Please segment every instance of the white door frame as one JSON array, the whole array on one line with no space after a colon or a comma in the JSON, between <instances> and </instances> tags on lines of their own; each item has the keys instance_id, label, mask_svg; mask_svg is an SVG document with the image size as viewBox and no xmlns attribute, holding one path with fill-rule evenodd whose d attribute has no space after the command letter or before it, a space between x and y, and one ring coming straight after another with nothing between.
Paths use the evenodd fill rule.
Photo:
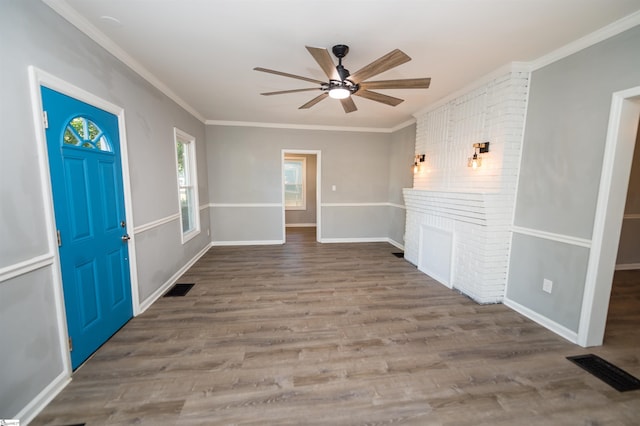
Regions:
<instances>
[{"instance_id":1,"label":"white door frame","mask_svg":"<svg viewBox=\"0 0 640 426\"><path fill-rule=\"evenodd\" d=\"M124 109L100 98L55 76L33 66L28 67L31 100L39 162L38 166L40 175L47 233L48 250L53 259L52 268L53 284L60 344L65 373L70 376L72 371L71 366L70 354L67 341L68 337L61 273L61 267L57 241L52 188L47 149L47 143L43 118L43 107L40 87L44 86L118 116L119 137L120 141L122 174L127 227L131 236L129 243L129 268L133 313L134 317L140 313L136 261L135 238L133 231L133 213L126 133L125 126Z\"/></svg>"},{"instance_id":2,"label":"white door frame","mask_svg":"<svg viewBox=\"0 0 640 426\"><path fill-rule=\"evenodd\" d=\"M282 149L281 154L281 173L282 217L282 241L286 243L286 229L284 184L284 163L286 154L301 154L316 155L316 234L316 241L321 243L321 190L322 186L321 173L321 150L286 149Z\"/></svg>"},{"instance_id":3,"label":"white door frame","mask_svg":"<svg viewBox=\"0 0 640 426\"><path fill-rule=\"evenodd\" d=\"M600 183L595 216L591 247L590 251L577 340L582 347L603 345L604 336L612 283L624 212L631 168L640 117L640 85L630 89L613 93Z\"/></svg>"}]
</instances>

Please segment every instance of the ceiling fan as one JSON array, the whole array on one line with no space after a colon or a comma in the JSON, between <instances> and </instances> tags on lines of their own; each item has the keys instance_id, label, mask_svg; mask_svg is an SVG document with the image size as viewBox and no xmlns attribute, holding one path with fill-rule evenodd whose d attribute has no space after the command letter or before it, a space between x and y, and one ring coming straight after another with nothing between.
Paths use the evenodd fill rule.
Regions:
<instances>
[{"instance_id":1,"label":"ceiling fan","mask_svg":"<svg viewBox=\"0 0 640 426\"><path fill-rule=\"evenodd\" d=\"M263 93L260 94L267 96L307 91L319 91L323 92L298 108L307 110L327 97L339 99L345 112L349 113L358 110L351 95L357 96L392 106L400 104L404 100L369 90L371 89L428 89L431 78L399 79L394 80L364 81L370 78L411 60L411 58L399 49L394 50L365 66L352 74L342 65L342 59L348 54L349 46L340 44L332 47L332 52L338 59L337 67L327 49L307 46L306 48L330 80L328 82L269 69L257 67L254 70L319 84L320 87L297 89Z\"/></svg>"}]
</instances>

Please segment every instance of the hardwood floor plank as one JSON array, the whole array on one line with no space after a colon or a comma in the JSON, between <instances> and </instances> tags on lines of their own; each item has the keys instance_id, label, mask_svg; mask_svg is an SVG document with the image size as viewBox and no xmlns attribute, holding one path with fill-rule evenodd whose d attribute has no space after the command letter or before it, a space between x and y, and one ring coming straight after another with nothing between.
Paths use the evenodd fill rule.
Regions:
<instances>
[{"instance_id":1,"label":"hardwood floor plank","mask_svg":"<svg viewBox=\"0 0 640 426\"><path fill-rule=\"evenodd\" d=\"M428 278L409 263L392 255L398 249L386 243L316 244L315 229L293 228L284 246L216 247L207 252L179 281L197 283L184 298L161 298L143 314L133 319L74 374L72 383L33 421L33 425L61 425L79 423L90 425L132 424L175 425L368 425L397 424L442 426L479 425L637 425L640 418L640 392L619 393L566 360L565 356L593 352L640 377L640 271L617 271L604 346L586 350L568 342L500 304L482 306Z\"/></svg>"}]
</instances>

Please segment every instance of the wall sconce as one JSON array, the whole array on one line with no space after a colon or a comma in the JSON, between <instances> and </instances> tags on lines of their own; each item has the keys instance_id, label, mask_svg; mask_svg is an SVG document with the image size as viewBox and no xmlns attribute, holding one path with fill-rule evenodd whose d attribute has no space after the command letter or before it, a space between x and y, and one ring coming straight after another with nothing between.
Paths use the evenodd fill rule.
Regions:
<instances>
[{"instance_id":1,"label":"wall sconce","mask_svg":"<svg viewBox=\"0 0 640 426\"><path fill-rule=\"evenodd\" d=\"M481 166L482 162L482 157L477 154L485 153L489 152L489 142L484 142L480 143L473 143L474 152L473 156L468 158L468 167L473 167L471 168L476 169Z\"/></svg>"},{"instance_id":2,"label":"wall sconce","mask_svg":"<svg viewBox=\"0 0 640 426\"><path fill-rule=\"evenodd\" d=\"M425 162L425 154L417 154L419 155L415 155L414 163L413 167L413 171L414 173L418 173L420 171L421 167L421 163Z\"/></svg>"}]
</instances>

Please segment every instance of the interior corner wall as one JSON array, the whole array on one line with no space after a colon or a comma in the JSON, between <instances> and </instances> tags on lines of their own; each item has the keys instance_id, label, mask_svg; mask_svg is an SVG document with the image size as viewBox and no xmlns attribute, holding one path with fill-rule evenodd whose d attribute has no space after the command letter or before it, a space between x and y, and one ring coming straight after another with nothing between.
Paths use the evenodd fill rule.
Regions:
<instances>
[{"instance_id":1,"label":"interior corner wall","mask_svg":"<svg viewBox=\"0 0 640 426\"><path fill-rule=\"evenodd\" d=\"M321 240L326 242L349 240L386 240L388 236L389 151L390 135L383 133L232 126L207 125L207 161L209 173L209 197L211 201L211 224L213 245L242 244L272 244L283 243L281 156L282 150L321 150L321 207Z\"/></svg>"},{"instance_id":2,"label":"interior corner wall","mask_svg":"<svg viewBox=\"0 0 640 426\"><path fill-rule=\"evenodd\" d=\"M613 93L637 86L640 81L640 25L532 72L529 101L515 214L511 256L506 298L549 324L577 334L585 284L585 279L603 160L604 147ZM553 281L553 291L549 294L542 291L542 278ZM525 265L536 265L534 273Z\"/></svg>"},{"instance_id":3,"label":"interior corner wall","mask_svg":"<svg viewBox=\"0 0 640 426\"><path fill-rule=\"evenodd\" d=\"M616 262L616 269L640 269L640 123L637 132L636 142L626 201L622 227Z\"/></svg>"},{"instance_id":4,"label":"interior corner wall","mask_svg":"<svg viewBox=\"0 0 640 426\"><path fill-rule=\"evenodd\" d=\"M388 198L390 203L389 210L389 226L388 235L391 243L399 247L404 248L404 242L406 215L406 209L402 192L403 188L411 188L413 180L413 167L416 136L416 124L412 124L392 133L389 149L389 193Z\"/></svg>"},{"instance_id":5,"label":"interior corner wall","mask_svg":"<svg viewBox=\"0 0 640 426\"><path fill-rule=\"evenodd\" d=\"M0 17L0 57L4 58L0 69L0 127L9 137L0 139L0 148L5 155L0 156L0 312L0 324L20 324L20 328L0 326L0 341L5 349L0 352L0 418L20 418L25 424L47 400L63 387L70 377L65 365L66 338L58 320L64 314L57 309L54 296L59 284L55 271L55 247L48 246L54 231L50 229L46 215L49 194L47 170L41 170L32 111L28 66L32 65L43 71L124 109L134 220L128 230L133 236L136 249L138 290L143 302L198 253L208 246L208 209L201 209L202 234L185 244L181 245L173 132L174 125L197 139L199 193L201 204L208 205L205 132L205 125L195 118L70 24L41 1L3 1Z\"/></svg>"}]
</instances>

